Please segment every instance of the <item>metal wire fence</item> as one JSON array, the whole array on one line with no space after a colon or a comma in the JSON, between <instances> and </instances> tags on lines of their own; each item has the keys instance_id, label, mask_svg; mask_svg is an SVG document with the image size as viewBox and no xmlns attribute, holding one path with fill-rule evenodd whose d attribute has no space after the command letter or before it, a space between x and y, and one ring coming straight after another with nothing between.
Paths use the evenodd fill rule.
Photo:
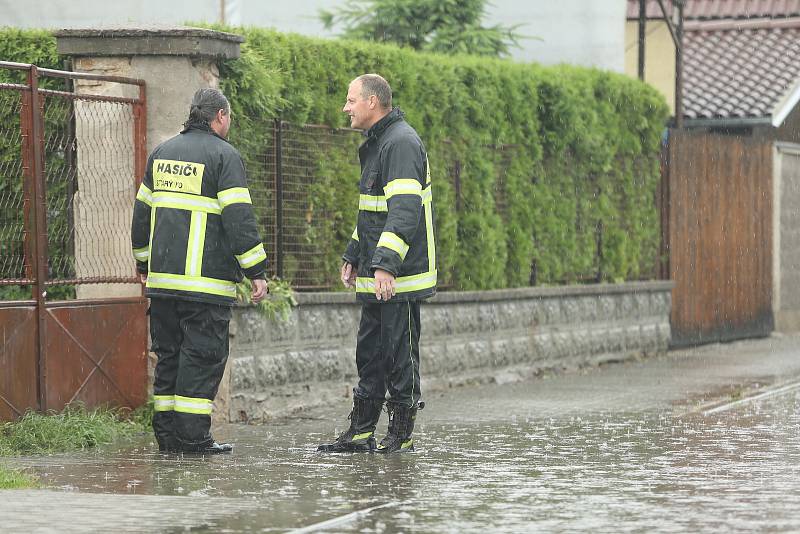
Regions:
<instances>
[{"instance_id":1,"label":"metal wire fence","mask_svg":"<svg viewBox=\"0 0 800 534\"><path fill-rule=\"evenodd\" d=\"M30 298L32 284L47 287L48 299L74 298L81 285L136 282L135 266L130 253L130 223L137 176L141 175L144 145L143 98L113 96L95 95L97 81L135 85L139 81L48 70L19 64L1 63L0 82L0 219L0 300ZM21 72L28 72L27 82L15 84Z\"/></svg>"},{"instance_id":2,"label":"metal wire fence","mask_svg":"<svg viewBox=\"0 0 800 534\"><path fill-rule=\"evenodd\" d=\"M359 176L358 147L364 138L358 130L315 125L301 125L274 119L260 148L241 151L247 166L252 198L270 263L269 273L287 280L298 290L326 290L340 288L338 276L342 252L353 229L358 192L357 183ZM509 190L508 179L511 168L523 147L508 144L477 147L481 159L492 163L494 175L492 182L493 211L506 229L514 223L511 211L515 192ZM462 163L452 142L444 142L437 147L435 166L445 171L436 179L447 183L448 199L455 204L448 210L449 216L458 218L469 213L476 206L470 205L462 177ZM564 279L555 283L593 283L602 279L601 264L601 233L592 227L582 231L589 246L594 249L584 271L564 273ZM531 261L529 285L539 284L536 261ZM452 284L450 272L441 272L441 288L447 289ZM643 270L642 279L653 278L655 273ZM446 200L437 196L438 203Z\"/></svg>"},{"instance_id":3,"label":"metal wire fence","mask_svg":"<svg viewBox=\"0 0 800 534\"><path fill-rule=\"evenodd\" d=\"M357 184L359 176L358 147L364 138L359 130L315 125L303 125L274 120L260 150L242 150L247 166L251 195L270 262L269 274L289 280L294 288L300 290L335 289L340 286L338 275L343 249L352 232L356 217L355 210L358 200ZM440 163L446 170L446 178L454 194L456 212L461 211L461 164L452 154L442 153ZM514 146L483 147L489 157L497 157L500 163L497 168L501 176L513 157ZM507 203L504 178L499 176L496 189L496 207L506 223ZM332 182L346 180L346 187L338 187ZM332 243L340 243L338 247L328 247Z\"/></svg>"},{"instance_id":4,"label":"metal wire fence","mask_svg":"<svg viewBox=\"0 0 800 534\"><path fill-rule=\"evenodd\" d=\"M46 122L54 125L45 131L45 158L50 163L45 169L49 262L49 277L52 284L76 284L98 282L130 281L135 274L130 255L129 231L135 187L134 123L132 106L127 103L58 96L45 98L44 114Z\"/></svg>"},{"instance_id":5,"label":"metal wire fence","mask_svg":"<svg viewBox=\"0 0 800 534\"><path fill-rule=\"evenodd\" d=\"M341 238L342 224L349 225L352 233L352 222L335 219L332 205L340 200L319 194L331 180L351 179L353 186L348 199L339 199L354 206L357 201L358 160L356 150L362 138L358 131L347 129L335 129L323 126L290 124L282 121L274 121L271 135L264 141L263 150L243 153L248 166L248 175L252 198L270 262L269 274L290 280L294 288L303 290L335 288L340 260L338 254L321 255L319 242ZM346 154L350 157L345 160L327 157L335 152L337 155Z\"/></svg>"},{"instance_id":6,"label":"metal wire fence","mask_svg":"<svg viewBox=\"0 0 800 534\"><path fill-rule=\"evenodd\" d=\"M34 91L29 83L0 83L0 300L29 298L31 286L39 280L53 298L75 297L80 285L136 282L129 237L136 178L144 173L144 110L143 91L139 98L98 96L78 78L56 89L52 84ZM357 130L274 121L260 124L268 133L261 143L244 143L242 154L246 162L253 204L270 261L269 274L288 280L298 290L337 289L341 250L352 232L358 198L358 147L364 137ZM506 228L511 222L507 174L519 146L480 146L481 158L494 163L494 210ZM436 157L449 193L456 217L470 210L462 194L461 163L449 143L442 143ZM571 274L572 279L592 281L597 273ZM536 284L536 265L531 265L531 284ZM442 275L443 286L449 285L447 273ZM36 110L30 110L32 100L37 102Z\"/></svg>"},{"instance_id":7,"label":"metal wire fence","mask_svg":"<svg viewBox=\"0 0 800 534\"><path fill-rule=\"evenodd\" d=\"M22 90L9 84L0 84L0 107L4 120L0 120L0 280L0 284L5 283L12 284L31 283L33 275L30 269L30 265L26 265L24 216L26 212L25 195L23 190L24 176L23 162L21 157L23 142L20 120L22 105Z\"/></svg>"}]
</instances>

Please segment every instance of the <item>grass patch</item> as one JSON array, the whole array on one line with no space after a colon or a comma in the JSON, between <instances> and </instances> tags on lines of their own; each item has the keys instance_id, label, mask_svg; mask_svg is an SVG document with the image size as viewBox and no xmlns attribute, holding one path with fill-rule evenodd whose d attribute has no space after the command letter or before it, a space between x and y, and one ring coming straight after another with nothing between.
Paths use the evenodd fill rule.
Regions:
<instances>
[{"instance_id":1,"label":"grass patch","mask_svg":"<svg viewBox=\"0 0 800 534\"><path fill-rule=\"evenodd\" d=\"M61 412L49 412L45 414L30 411L17 421L0 424L0 456L54 453L85 449L108 443L143 432L149 431L152 420L152 404L150 403L134 411L120 409L104 408L87 409L83 404L75 404L68 406Z\"/></svg>"},{"instance_id":2,"label":"grass patch","mask_svg":"<svg viewBox=\"0 0 800 534\"><path fill-rule=\"evenodd\" d=\"M30 475L20 471L12 469L0 464L0 489L22 489L39 487L36 479Z\"/></svg>"}]
</instances>

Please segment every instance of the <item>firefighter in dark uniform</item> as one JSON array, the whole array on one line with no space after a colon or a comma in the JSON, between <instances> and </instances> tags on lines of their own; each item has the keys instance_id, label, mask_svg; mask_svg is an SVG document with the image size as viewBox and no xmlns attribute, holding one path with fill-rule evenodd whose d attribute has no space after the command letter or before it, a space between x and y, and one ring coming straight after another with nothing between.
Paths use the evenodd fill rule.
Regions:
<instances>
[{"instance_id":1,"label":"firefighter in dark uniform","mask_svg":"<svg viewBox=\"0 0 800 534\"><path fill-rule=\"evenodd\" d=\"M241 156L226 140L231 121L230 106L225 96L217 89L200 89L193 96L188 120L180 134L159 145L149 157L145 174L136 198L132 226L132 244L138 272L146 284L146 294L150 299L150 330L153 350L158 356L154 380L154 432L161 451L205 453L229 452L233 445L216 443L210 432L212 406L228 357L228 327L236 297L236 284L245 276L252 281L252 301L259 302L267 292L265 274L267 259L257 228Z\"/></svg>"},{"instance_id":2,"label":"firefighter in dark uniform","mask_svg":"<svg viewBox=\"0 0 800 534\"><path fill-rule=\"evenodd\" d=\"M361 168L359 208L356 228L344 254L341 278L346 287L355 286L362 310L357 340L356 363L359 379L355 388L349 428L332 443L320 445L318 450L328 452L374 451L381 453L413 451L412 434L418 409L422 409L419 366L420 301L435 294L437 277L435 253L431 183L426 150L415 130L405 121L403 113L391 104L391 89L386 80L375 74L366 74L355 79L349 86L344 112L350 116L352 128L365 130L366 139L359 149ZM377 446L374 433L385 400L389 417L388 432Z\"/></svg>"}]
</instances>

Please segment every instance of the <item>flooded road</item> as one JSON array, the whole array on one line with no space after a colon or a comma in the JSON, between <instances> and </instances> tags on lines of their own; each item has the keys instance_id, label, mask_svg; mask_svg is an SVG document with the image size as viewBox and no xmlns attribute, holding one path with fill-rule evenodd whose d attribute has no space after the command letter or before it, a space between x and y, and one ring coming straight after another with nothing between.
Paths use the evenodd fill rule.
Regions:
<instances>
[{"instance_id":1,"label":"flooded road","mask_svg":"<svg viewBox=\"0 0 800 534\"><path fill-rule=\"evenodd\" d=\"M59 493L46 492L58 513L59 495L79 499L53 518L44 510L26 526L54 526L77 506L81 495L103 493L108 506L88 506L101 525L104 512L119 531L210 532L512 532L593 530L603 532L657 531L661 532L800 531L800 347L800 338L738 345L741 354L708 350L518 384L459 389L428 396L415 437L418 452L387 457L367 454L329 455L315 452L315 446L346 427L347 400L303 419L256 426L226 425L216 429L217 437L236 442L233 455L197 458L158 454L147 436L136 446L16 461L15 465L28 468ZM13 497L0 506L14 521ZM150 496L170 496L165 500L160 504ZM385 430L385 414L379 427L379 437ZM122 523L138 515L140 523Z\"/></svg>"}]
</instances>

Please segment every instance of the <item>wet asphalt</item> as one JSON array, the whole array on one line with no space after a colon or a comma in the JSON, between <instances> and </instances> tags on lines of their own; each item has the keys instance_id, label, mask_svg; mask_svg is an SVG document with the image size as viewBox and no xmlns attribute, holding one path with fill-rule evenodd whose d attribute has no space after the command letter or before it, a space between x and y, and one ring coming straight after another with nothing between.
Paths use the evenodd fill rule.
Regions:
<instances>
[{"instance_id":1,"label":"wet asphalt","mask_svg":"<svg viewBox=\"0 0 800 534\"><path fill-rule=\"evenodd\" d=\"M202 457L158 454L149 435L129 443L79 453L11 459L5 463L37 475L48 490L0 491L0 524L5 532L525 532L593 531L600 532L800 532L800 336L776 337L672 352L667 355L564 374L552 374L529 382L458 388L423 396L428 406L419 414L414 453L398 455L316 453L316 444L331 439L346 427L350 399L298 417L261 425L221 425L215 428L216 438L235 443L234 454ZM379 425L378 438L385 432L385 414Z\"/></svg>"}]
</instances>

